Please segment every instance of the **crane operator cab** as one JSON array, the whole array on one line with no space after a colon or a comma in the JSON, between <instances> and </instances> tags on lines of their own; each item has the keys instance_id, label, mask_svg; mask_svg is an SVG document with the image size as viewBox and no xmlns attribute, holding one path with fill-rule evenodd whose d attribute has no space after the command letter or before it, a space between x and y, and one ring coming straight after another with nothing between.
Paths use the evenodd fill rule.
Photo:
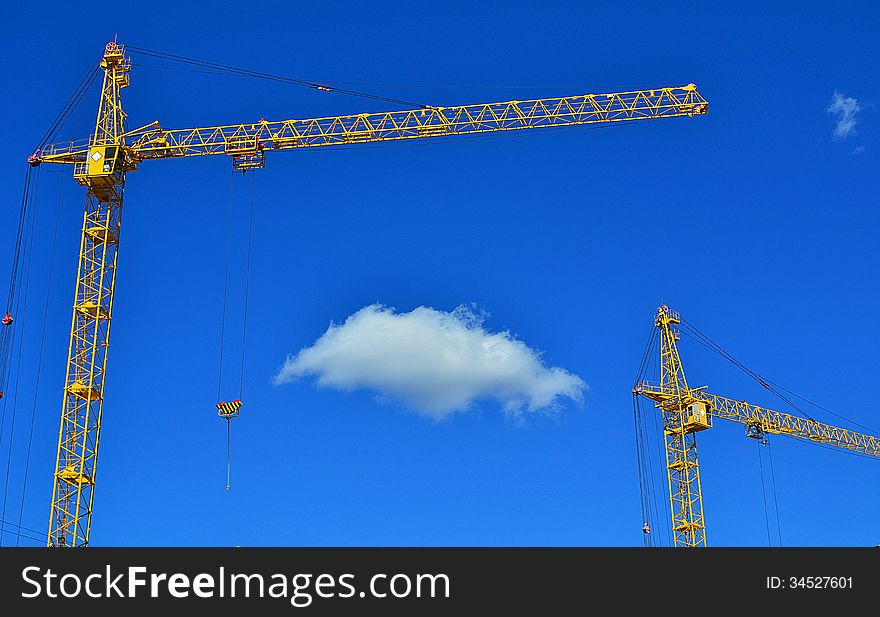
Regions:
<instances>
[{"instance_id":1,"label":"crane operator cab","mask_svg":"<svg viewBox=\"0 0 880 617\"><path fill-rule=\"evenodd\" d=\"M709 407L707 403L702 401L696 401L689 404L685 409L683 415L683 426L686 433L690 433L705 430L712 427L711 418L709 414Z\"/></svg>"},{"instance_id":2,"label":"crane operator cab","mask_svg":"<svg viewBox=\"0 0 880 617\"><path fill-rule=\"evenodd\" d=\"M74 167L74 178L79 184L90 188L99 195L100 199L108 199L110 193L117 184L121 182L124 169L124 154L121 146L112 145L94 145L89 148L88 157L85 161L77 162Z\"/></svg>"}]
</instances>

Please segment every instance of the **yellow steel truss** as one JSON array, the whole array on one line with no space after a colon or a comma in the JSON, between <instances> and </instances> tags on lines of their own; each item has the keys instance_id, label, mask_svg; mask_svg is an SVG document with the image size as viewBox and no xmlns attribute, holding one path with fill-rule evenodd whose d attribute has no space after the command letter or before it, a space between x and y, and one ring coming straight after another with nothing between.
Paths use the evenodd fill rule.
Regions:
<instances>
[{"instance_id":1,"label":"yellow steel truss","mask_svg":"<svg viewBox=\"0 0 880 617\"><path fill-rule=\"evenodd\" d=\"M813 442L832 446L875 457L880 457L880 437L859 433L812 420L768 409L742 401L738 401L702 391L695 391L695 396L708 404L714 417L733 421L768 434L781 434Z\"/></svg>"},{"instance_id":2,"label":"yellow steel truss","mask_svg":"<svg viewBox=\"0 0 880 617\"><path fill-rule=\"evenodd\" d=\"M708 112L708 104L693 84L635 91L460 106L270 122L263 120L253 123L186 129L164 130L157 121L128 132L119 92L129 85L130 62L122 47L113 42L107 44L102 63L104 77L94 134L88 139L44 146L28 160L33 164L56 163L72 165L75 179L88 189L83 227L48 538L49 546L87 546L89 541L97 458L100 432L125 175L146 160L219 154L230 155L236 169L262 168L266 151L426 138L505 131L697 116ZM687 459L687 448L672 445L670 457ZM237 414L237 409L217 407L220 415Z\"/></svg>"},{"instance_id":3,"label":"yellow steel truss","mask_svg":"<svg viewBox=\"0 0 880 617\"><path fill-rule=\"evenodd\" d=\"M128 65L119 46L109 43L103 60L104 74L101 98L95 131L88 150L93 153L88 160L78 163L74 170L76 180L87 187L86 206L83 221L73 313L48 535L48 546L88 546L104 393L105 375L112 310L125 173L117 165L118 158L104 156L108 148L115 148L126 124L118 92L127 85Z\"/></svg>"},{"instance_id":4,"label":"yellow steel truss","mask_svg":"<svg viewBox=\"0 0 880 617\"><path fill-rule=\"evenodd\" d=\"M662 415L663 422L668 484L674 542L675 546L706 546L706 533L703 513L701 484L697 451L696 432L704 428L687 420L686 413L693 400L677 348L679 315L667 307L663 306L658 309L655 325L661 330L660 351L660 386L665 396L656 399Z\"/></svg>"},{"instance_id":5,"label":"yellow steel truss","mask_svg":"<svg viewBox=\"0 0 880 617\"><path fill-rule=\"evenodd\" d=\"M270 122L263 120L253 123L186 129L165 130L155 122L124 135L129 164L133 166L143 160L216 154L237 156L266 151L375 142L514 130L626 122L707 114L708 104L693 83L685 86L636 91L449 107L434 107L425 109ZM38 154L43 162L69 163L85 160L88 154L87 143L81 141L45 146Z\"/></svg>"},{"instance_id":6,"label":"yellow steel truss","mask_svg":"<svg viewBox=\"0 0 880 617\"><path fill-rule=\"evenodd\" d=\"M836 427L809 419L771 410L706 392L706 386L694 388L688 386L677 345L680 338L677 327L681 322L680 315L665 305L658 308L655 325L660 331L660 383L643 382L636 385L632 393L652 399L662 416L666 449L667 471L674 544L678 546L706 546L706 527L703 511L701 483L697 456L696 433L712 427L714 417L744 424L752 437L767 434L781 434L880 458L880 438Z\"/></svg>"}]
</instances>

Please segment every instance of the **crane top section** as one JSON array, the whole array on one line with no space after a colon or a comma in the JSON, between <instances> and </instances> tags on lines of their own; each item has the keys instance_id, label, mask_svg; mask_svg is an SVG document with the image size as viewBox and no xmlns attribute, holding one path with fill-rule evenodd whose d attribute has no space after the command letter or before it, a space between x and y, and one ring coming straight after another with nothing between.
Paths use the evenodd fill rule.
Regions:
<instances>
[{"instance_id":1,"label":"crane top section","mask_svg":"<svg viewBox=\"0 0 880 617\"><path fill-rule=\"evenodd\" d=\"M128 75L131 68L131 61L129 57L125 56L125 50L123 46L118 45L116 41L112 41L107 43L100 67L107 71L113 69L120 69L120 87L124 88L129 85Z\"/></svg>"},{"instance_id":2,"label":"crane top section","mask_svg":"<svg viewBox=\"0 0 880 617\"><path fill-rule=\"evenodd\" d=\"M28 159L34 166L42 163L83 164L96 153L90 148L98 144L116 146L119 150L115 152L124 171L132 171L144 160L223 154L230 155L236 168L245 169L263 167L265 151L344 145L503 131L594 124L629 122L640 120L702 115L708 112L708 102L700 94L695 84L621 92L443 107L425 106L421 109L273 121L263 119L249 123L167 130L157 121L130 131L122 131L108 139L92 138L43 146ZM107 45L102 65L105 71L105 94L107 77L117 84L115 106L121 111L118 90L129 85L130 59L125 56L123 47L112 42Z\"/></svg>"},{"instance_id":3,"label":"crane top section","mask_svg":"<svg viewBox=\"0 0 880 617\"><path fill-rule=\"evenodd\" d=\"M659 328L676 325L681 323L681 317L679 312L672 309L668 306L664 304L657 308L657 316L655 322L655 326Z\"/></svg>"}]
</instances>

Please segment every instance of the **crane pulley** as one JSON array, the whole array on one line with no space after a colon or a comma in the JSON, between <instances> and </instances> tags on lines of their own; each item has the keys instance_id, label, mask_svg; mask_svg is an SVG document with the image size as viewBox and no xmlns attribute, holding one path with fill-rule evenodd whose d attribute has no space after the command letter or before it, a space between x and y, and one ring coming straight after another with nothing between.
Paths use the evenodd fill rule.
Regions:
<instances>
[{"instance_id":1,"label":"crane pulley","mask_svg":"<svg viewBox=\"0 0 880 617\"><path fill-rule=\"evenodd\" d=\"M155 121L131 130L122 103L121 91L130 86L131 60L123 46L114 41L107 44L99 64L93 67L84 83L99 71L103 73L97 117L92 134L85 139L49 144L46 137L27 161L33 166L50 163L72 165L74 179L86 189L86 198L55 471L48 540L48 546L87 546L89 541L105 388L105 379L126 176L146 161L220 154L230 156L235 169L244 171L264 167L266 152L574 126L609 125L707 114L709 105L694 85L458 106L411 105L414 109L318 118L247 122L239 124L168 130ZM241 75L306 86L319 91L361 96L398 105L410 103L287 78L133 48L138 53L173 60L183 60ZM81 86L71 99L78 101L85 89Z\"/></svg>"}]
</instances>

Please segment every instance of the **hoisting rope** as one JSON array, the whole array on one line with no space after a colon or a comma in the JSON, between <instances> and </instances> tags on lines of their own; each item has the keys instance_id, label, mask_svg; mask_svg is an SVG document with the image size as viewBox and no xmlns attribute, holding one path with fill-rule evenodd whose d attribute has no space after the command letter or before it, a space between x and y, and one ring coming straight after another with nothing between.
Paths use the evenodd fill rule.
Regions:
<instances>
[{"instance_id":1,"label":"hoisting rope","mask_svg":"<svg viewBox=\"0 0 880 617\"><path fill-rule=\"evenodd\" d=\"M643 544L647 547L659 545L659 537L655 533L658 524L658 515L655 498L656 494L654 484L653 467L650 457L650 451L643 426L643 418L640 397L633 396L635 434L636 436L637 464L639 476L640 493L642 520Z\"/></svg>"},{"instance_id":2,"label":"hoisting rope","mask_svg":"<svg viewBox=\"0 0 880 617\"><path fill-rule=\"evenodd\" d=\"M2 414L0 414L0 444L1 444L6 422L7 403L12 398L11 417L9 432L9 442L4 483L2 510L0 510L0 518L5 520L8 498L8 494L18 403L17 391L21 376L21 358L24 337L23 330L19 336L20 327L14 330L7 338L9 347L3 350L3 354L6 359L4 370L3 384L12 383L16 396L4 397ZM34 226L36 218L35 204L39 183L39 172L37 172L33 190L28 196L23 224L24 231L18 230L23 239L19 247L21 253L15 256L16 270L23 264L16 286L23 284L23 292L14 298L12 311L24 317L27 313L30 268L33 251ZM11 356L15 354L15 380L10 379L12 372ZM11 323L2 327L8 331L11 327ZM0 531L0 546L2 546L3 535Z\"/></svg>"},{"instance_id":3,"label":"hoisting rope","mask_svg":"<svg viewBox=\"0 0 880 617\"><path fill-rule=\"evenodd\" d=\"M33 391L33 399L27 445L27 451L25 461L24 476L19 509L18 526L19 530L16 534L16 546L19 546L21 535L20 531L23 518L28 483L36 415L37 399L41 378L47 323L52 287L57 246L58 230L60 218L64 183L64 178L60 176L52 238L52 245L49 263L46 296L44 305L35 381Z\"/></svg>"},{"instance_id":4,"label":"hoisting rope","mask_svg":"<svg viewBox=\"0 0 880 617\"><path fill-rule=\"evenodd\" d=\"M0 396L2 400L2 413L0 417L0 446L6 429L7 403L12 399L7 462L4 483L3 502L0 519L5 522L18 402L18 386L21 375L21 360L24 336L22 325L27 323L27 311L30 267L33 250L36 207L41 169L34 164L27 164L23 187L17 235L13 251L6 307L0 307ZM34 155L38 156L46 144L55 139L73 113L79 106L99 72L100 56L93 63L39 140ZM19 517L19 526L7 521L0 529L0 544L3 539L3 531L6 525L16 528L17 546L22 536L30 539L22 530L21 522L26 491L27 465ZM33 434L34 416L33 412L28 440L27 461L29 465ZM38 364L42 362L42 352L43 346L41 341ZM35 383L34 398L34 409L36 405L37 386ZM44 310L43 333L45 329L46 314ZM6 389L11 383L14 387L11 392ZM13 380L13 366L16 374Z\"/></svg>"},{"instance_id":5,"label":"hoisting rope","mask_svg":"<svg viewBox=\"0 0 880 617\"><path fill-rule=\"evenodd\" d=\"M780 520L778 499L772 453L772 449L769 441L765 439L763 444L767 447L771 481L771 486L774 504L779 546L782 547L783 545Z\"/></svg>"},{"instance_id":6,"label":"hoisting rope","mask_svg":"<svg viewBox=\"0 0 880 617\"><path fill-rule=\"evenodd\" d=\"M637 468L639 476L639 484L642 520L644 521L643 534L643 543L645 547L653 545L650 537L651 529L649 525L650 521L650 514L646 496L649 490L646 485L646 481L645 463L642 456L641 430L640 429L641 417L638 397L634 395L633 400L633 417L637 456Z\"/></svg>"},{"instance_id":7,"label":"hoisting rope","mask_svg":"<svg viewBox=\"0 0 880 617\"><path fill-rule=\"evenodd\" d=\"M233 195L235 172L231 169L227 222L227 229L224 274L223 301L221 315L217 395L216 400L221 402L224 351L225 345L225 325L228 302L228 294L229 268L233 222ZM231 487L231 417L227 415L227 473L226 490L229 491Z\"/></svg>"},{"instance_id":8,"label":"hoisting rope","mask_svg":"<svg viewBox=\"0 0 880 617\"><path fill-rule=\"evenodd\" d=\"M763 446L762 441L757 441L756 443L761 482L761 489L764 511L764 517L767 536L768 547L772 545L770 526L769 520L765 481L764 482L763 462L761 454L761 449Z\"/></svg>"},{"instance_id":9,"label":"hoisting rope","mask_svg":"<svg viewBox=\"0 0 880 617\"><path fill-rule=\"evenodd\" d=\"M226 489L227 493L231 488L231 416L226 416L227 426L227 468Z\"/></svg>"},{"instance_id":10,"label":"hoisting rope","mask_svg":"<svg viewBox=\"0 0 880 617\"><path fill-rule=\"evenodd\" d=\"M26 222L29 215L29 205L36 191L39 174L39 168L28 165L26 169L19 219L18 233L14 250L6 307L0 310L5 318L15 319L14 303L20 278L20 270ZM93 63L38 142L38 152L50 141L54 139L78 106L99 72L100 66L100 56ZM13 329L4 326L0 335L0 392L6 383L9 366L12 335ZM6 319L4 325L12 325Z\"/></svg>"},{"instance_id":11,"label":"hoisting rope","mask_svg":"<svg viewBox=\"0 0 880 617\"><path fill-rule=\"evenodd\" d=\"M255 172L252 176L250 202L248 220L249 218L246 255L246 269L243 320L242 348L241 359L241 368L239 388L239 399L241 399L243 394L243 386L245 367L245 362L247 331L247 324L249 300L250 273L251 271L251 250L253 226L253 219L255 196L255 181L256 175Z\"/></svg>"},{"instance_id":12,"label":"hoisting rope","mask_svg":"<svg viewBox=\"0 0 880 617\"><path fill-rule=\"evenodd\" d=\"M652 439L662 445L662 435L658 427L656 414L648 414L652 417L653 436L646 416L643 412L641 398L634 391L633 396L633 409L636 438L637 462L639 477L640 496L642 507L642 529L644 546L662 546L659 528L663 529L667 542L671 545L672 540L670 535L671 522L668 517L668 512L658 504L658 497L662 493L656 489L655 468L651 445ZM657 330L652 324L649 337L645 347L639 369L634 383L638 384L645 380L650 366L650 360L658 343ZM662 448L658 452L661 462L663 459Z\"/></svg>"},{"instance_id":13,"label":"hoisting rope","mask_svg":"<svg viewBox=\"0 0 880 617\"><path fill-rule=\"evenodd\" d=\"M231 419L237 416L243 394L247 341L247 333L251 263L251 256L255 195L255 175L252 176L248 213L248 225L245 266L245 282L241 345L241 356L238 399L229 403L221 401L225 344L225 329L226 315L228 308L230 255L232 246L234 199L233 200L235 170L233 170L230 183L228 222L224 276L223 307L221 313L221 322L217 396L219 413L227 420L227 478L226 491L230 490L231 484Z\"/></svg>"},{"instance_id":14,"label":"hoisting rope","mask_svg":"<svg viewBox=\"0 0 880 617\"><path fill-rule=\"evenodd\" d=\"M3 317L3 324L0 328L0 392L5 392L5 387L7 382L10 357L9 354L16 329L12 327L16 312L13 305L16 299L16 290L20 273L19 268L21 261L22 245L27 227L26 222L29 212L30 195L32 176L35 175L34 168L28 165L25 177L20 209L19 222L17 236L13 254L7 300ZM0 424L0 435L2 435L2 424Z\"/></svg>"},{"instance_id":15,"label":"hoisting rope","mask_svg":"<svg viewBox=\"0 0 880 617\"><path fill-rule=\"evenodd\" d=\"M763 458L761 454L762 448L767 448L770 478L770 490L772 494L775 516L775 523L778 537L779 547L783 546L782 540L778 501L774 469L773 468L772 451L769 440L766 437L757 441L758 455L764 511L765 524L767 532L768 546L772 546L769 509L766 495L767 489L765 479Z\"/></svg>"},{"instance_id":16,"label":"hoisting rope","mask_svg":"<svg viewBox=\"0 0 880 617\"><path fill-rule=\"evenodd\" d=\"M16 535L29 540L35 541L41 544L45 544L46 539L45 535L45 531L40 531L4 520L0 519L0 530L4 530L7 526L11 528L10 533L14 530L16 530Z\"/></svg>"},{"instance_id":17,"label":"hoisting rope","mask_svg":"<svg viewBox=\"0 0 880 617\"><path fill-rule=\"evenodd\" d=\"M333 87L327 85L296 78L236 67L232 66L154 50L128 45L127 50L132 53L185 64L211 69L229 74L285 83L296 85L324 92L331 92L402 105L424 109L432 109L433 106L365 92L341 88Z\"/></svg>"},{"instance_id":18,"label":"hoisting rope","mask_svg":"<svg viewBox=\"0 0 880 617\"><path fill-rule=\"evenodd\" d=\"M652 527L653 520L650 501L651 489L649 478L652 477L646 458L646 446L644 442L640 397L634 392L633 397L633 417L635 433L637 457L637 466L639 477L639 486L643 527L643 543L645 547L653 546ZM651 337L646 345L636 378L636 383L640 383L654 339L654 329L652 328Z\"/></svg>"},{"instance_id":19,"label":"hoisting rope","mask_svg":"<svg viewBox=\"0 0 880 617\"><path fill-rule=\"evenodd\" d=\"M224 352L225 332L225 325L228 302L228 290L229 268L233 220L233 195L235 172L231 169L227 219L227 232L225 254L223 297L220 325L219 350L219 359L217 393L217 400L220 401L222 384L222 376Z\"/></svg>"},{"instance_id":20,"label":"hoisting rope","mask_svg":"<svg viewBox=\"0 0 880 617\"><path fill-rule=\"evenodd\" d=\"M23 281L26 289L29 275L29 258L22 264L22 259L29 253L33 237L34 203L39 186L40 171L33 172L30 167L25 179L17 240L14 251L6 310L0 329L0 399L3 399L3 412L0 418L0 442L1 444L5 419L7 396L6 387L10 382L13 350L20 327L14 326L15 320L23 317L24 309L19 311L21 299L17 291ZM35 179L31 180L32 174ZM22 325L20 320L18 326Z\"/></svg>"}]
</instances>

